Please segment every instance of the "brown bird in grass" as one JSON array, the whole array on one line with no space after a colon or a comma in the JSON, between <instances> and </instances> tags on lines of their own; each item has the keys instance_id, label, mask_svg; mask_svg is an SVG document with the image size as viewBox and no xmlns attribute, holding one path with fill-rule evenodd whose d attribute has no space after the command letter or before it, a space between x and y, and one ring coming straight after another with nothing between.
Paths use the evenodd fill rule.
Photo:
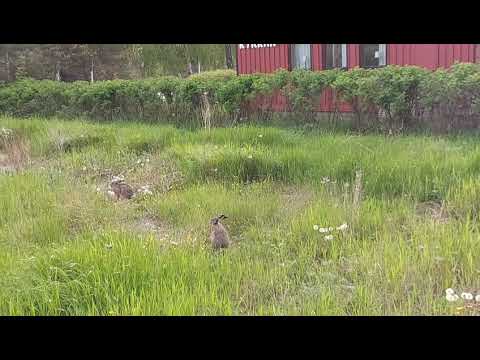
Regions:
<instances>
[{"instance_id":1,"label":"brown bird in grass","mask_svg":"<svg viewBox=\"0 0 480 360\"><path fill-rule=\"evenodd\" d=\"M125 183L124 179L119 177L115 177L112 181L110 185L113 192L117 200L122 199L130 199L133 197L134 193L133 189L127 184Z\"/></svg>"},{"instance_id":2,"label":"brown bird in grass","mask_svg":"<svg viewBox=\"0 0 480 360\"><path fill-rule=\"evenodd\" d=\"M228 232L220 221L228 218L223 214L216 217L211 220L211 230L210 239L212 243L213 248L216 249L224 248L228 248L230 244L230 238Z\"/></svg>"}]
</instances>

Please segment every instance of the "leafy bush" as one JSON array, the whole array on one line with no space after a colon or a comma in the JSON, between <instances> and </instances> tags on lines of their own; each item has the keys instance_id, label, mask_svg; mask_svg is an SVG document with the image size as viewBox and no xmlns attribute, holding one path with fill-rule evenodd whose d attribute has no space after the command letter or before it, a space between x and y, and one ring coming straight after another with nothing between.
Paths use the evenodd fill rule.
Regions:
<instances>
[{"instance_id":1,"label":"leafy bush","mask_svg":"<svg viewBox=\"0 0 480 360\"><path fill-rule=\"evenodd\" d=\"M203 79L212 79L227 80L237 76L235 71L230 69L225 69L227 70L219 69L221 70L208 71L191 75L190 78Z\"/></svg>"},{"instance_id":2,"label":"leafy bush","mask_svg":"<svg viewBox=\"0 0 480 360\"><path fill-rule=\"evenodd\" d=\"M293 70L287 82L283 88L285 94L291 105L293 110L297 112L305 112L312 113L318 106L320 97L324 90L333 83L335 76L331 75L337 75L336 71L329 70L320 72L315 72L304 70Z\"/></svg>"},{"instance_id":3,"label":"leafy bush","mask_svg":"<svg viewBox=\"0 0 480 360\"><path fill-rule=\"evenodd\" d=\"M332 85L344 100L351 104L356 115L357 124L359 128L365 118L375 121L374 126L378 128L386 128L391 129L395 127L402 129L407 126L413 125L415 115L418 109L419 91L420 84L430 73L425 69L414 67L389 66L379 69L364 69L356 68L350 71L339 74Z\"/></svg>"},{"instance_id":4,"label":"leafy bush","mask_svg":"<svg viewBox=\"0 0 480 360\"><path fill-rule=\"evenodd\" d=\"M480 118L480 64L456 64L447 70L441 69L434 72L429 76L425 78L420 85L421 99L421 103L424 107L428 117L435 128L448 131L452 129L461 128L473 128L478 126Z\"/></svg>"},{"instance_id":5,"label":"leafy bush","mask_svg":"<svg viewBox=\"0 0 480 360\"><path fill-rule=\"evenodd\" d=\"M320 98L326 89L332 89L341 101L350 104L356 119L355 125L358 129L368 127L381 130L406 129L427 125L442 130L476 127L480 119L480 64L457 64L447 70L441 69L430 71L417 67L389 66L377 69L354 68L348 71L330 70L315 72L300 70L289 71L281 70L271 74L254 74L238 76L232 70L221 70L195 75L185 79L174 77L163 77L140 80L115 80L90 83L82 81L67 83L44 80L25 79L0 86L0 112L18 116L38 115L43 116L84 117L101 120L132 119L182 123L190 121L194 124L202 122L205 104L202 98L206 95L212 114L212 123L218 125L236 121L243 116L258 115L262 112L271 112L273 98L279 94L286 97L289 111L293 111L300 120L312 116L319 107Z\"/></svg>"}]
</instances>

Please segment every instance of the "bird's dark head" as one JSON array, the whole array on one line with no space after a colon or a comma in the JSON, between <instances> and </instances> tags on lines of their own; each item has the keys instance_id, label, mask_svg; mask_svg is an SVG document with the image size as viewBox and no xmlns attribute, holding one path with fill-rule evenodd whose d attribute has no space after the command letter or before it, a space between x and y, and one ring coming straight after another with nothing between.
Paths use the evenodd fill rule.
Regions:
<instances>
[{"instance_id":1,"label":"bird's dark head","mask_svg":"<svg viewBox=\"0 0 480 360\"><path fill-rule=\"evenodd\" d=\"M226 216L222 214L223 215L220 215L212 219L211 220L211 224L213 225L217 225L219 222L219 220L227 219L227 216Z\"/></svg>"},{"instance_id":2,"label":"bird's dark head","mask_svg":"<svg viewBox=\"0 0 480 360\"><path fill-rule=\"evenodd\" d=\"M124 183L125 181L123 176L114 176L111 181L112 186L113 185L116 185Z\"/></svg>"}]
</instances>

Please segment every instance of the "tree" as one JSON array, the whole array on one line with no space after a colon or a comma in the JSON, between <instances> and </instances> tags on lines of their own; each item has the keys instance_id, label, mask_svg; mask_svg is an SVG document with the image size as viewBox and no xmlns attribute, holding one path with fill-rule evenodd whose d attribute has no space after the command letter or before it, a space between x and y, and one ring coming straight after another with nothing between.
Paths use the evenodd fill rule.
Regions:
<instances>
[{"instance_id":1,"label":"tree","mask_svg":"<svg viewBox=\"0 0 480 360\"><path fill-rule=\"evenodd\" d=\"M8 82L11 81L12 76L11 75L11 49L12 45L7 44L4 44L0 45L0 51L2 60L0 61L4 64L0 70L0 80L4 80Z\"/></svg>"},{"instance_id":2,"label":"tree","mask_svg":"<svg viewBox=\"0 0 480 360\"><path fill-rule=\"evenodd\" d=\"M0 45L0 80L12 81L16 79L16 75L31 77L37 79L46 79L66 81L82 80L87 81L113 79L117 78L134 79L154 76L169 75L187 75L188 72L193 73L223 68L227 65L228 69L233 67L232 50L230 45L222 44L116 44L22 44Z\"/></svg>"},{"instance_id":3,"label":"tree","mask_svg":"<svg viewBox=\"0 0 480 360\"><path fill-rule=\"evenodd\" d=\"M233 64L232 49L231 44L225 44L225 51L226 65L227 69L233 69Z\"/></svg>"},{"instance_id":4,"label":"tree","mask_svg":"<svg viewBox=\"0 0 480 360\"><path fill-rule=\"evenodd\" d=\"M4 64L0 69L0 79L4 79L7 81L15 81L17 72L21 74L28 74L27 63L28 54L32 49L36 45L22 44L2 44L0 47L0 62Z\"/></svg>"}]
</instances>

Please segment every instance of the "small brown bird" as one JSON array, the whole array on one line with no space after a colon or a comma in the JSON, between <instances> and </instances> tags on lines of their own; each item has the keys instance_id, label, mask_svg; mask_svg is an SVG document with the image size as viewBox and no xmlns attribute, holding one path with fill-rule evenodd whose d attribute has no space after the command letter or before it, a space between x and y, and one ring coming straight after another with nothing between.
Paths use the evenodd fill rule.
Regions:
<instances>
[{"instance_id":1,"label":"small brown bird","mask_svg":"<svg viewBox=\"0 0 480 360\"><path fill-rule=\"evenodd\" d=\"M113 192L114 193L117 200L122 199L130 199L133 197L134 193L133 189L127 184L125 182L123 178L115 177L112 181L110 185Z\"/></svg>"},{"instance_id":2,"label":"small brown bird","mask_svg":"<svg viewBox=\"0 0 480 360\"><path fill-rule=\"evenodd\" d=\"M226 229L220 221L228 218L223 214L216 217L211 220L211 230L210 239L212 243L213 248L216 249L225 248L229 247L230 243L230 238L228 233Z\"/></svg>"}]
</instances>

